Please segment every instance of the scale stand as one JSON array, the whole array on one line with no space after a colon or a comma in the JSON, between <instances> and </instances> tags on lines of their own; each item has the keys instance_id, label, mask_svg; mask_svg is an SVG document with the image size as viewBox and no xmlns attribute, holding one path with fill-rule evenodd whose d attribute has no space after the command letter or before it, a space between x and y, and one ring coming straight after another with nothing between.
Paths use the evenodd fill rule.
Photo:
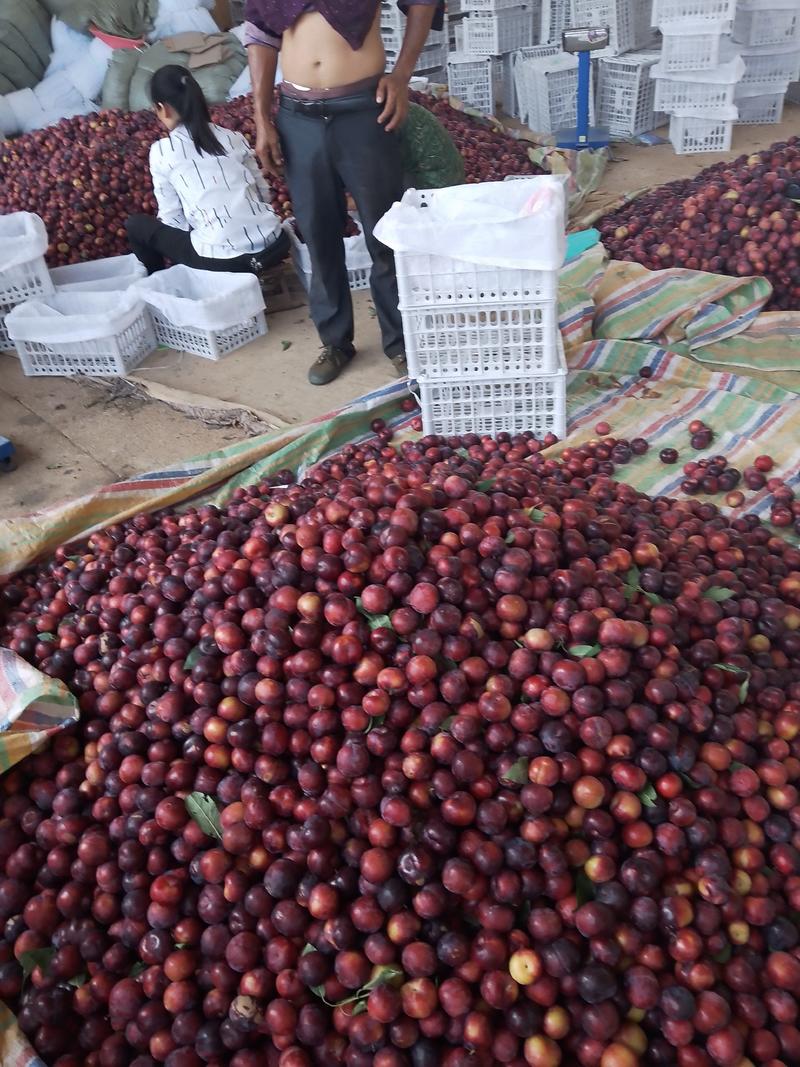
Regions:
<instances>
[{"instance_id":1,"label":"scale stand","mask_svg":"<svg viewBox=\"0 0 800 1067\"><path fill-rule=\"evenodd\" d=\"M591 52L609 46L609 28L586 27L565 30L562 39L562 46L565 53L578 55L577 123L576 127L558 131L555 135L556 145L561 148L578 150L603 148L609 145L609 130L589 126L589 101L591 85Z\"/></svg>"}]
</instances>

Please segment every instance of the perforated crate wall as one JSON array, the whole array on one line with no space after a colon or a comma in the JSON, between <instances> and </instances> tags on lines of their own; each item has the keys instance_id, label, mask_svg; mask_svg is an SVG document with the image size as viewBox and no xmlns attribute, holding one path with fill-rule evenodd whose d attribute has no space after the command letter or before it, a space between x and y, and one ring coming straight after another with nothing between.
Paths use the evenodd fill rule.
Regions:
<instances>
[{"instance_id":1,"label":"perforated crate wall","mask_svg":"<svg viewBox=\"0 0 800 1067\"><path fill-rule=\"evenodd\" d=\"M733 25L733 36L736 41L750 46L789 45L800 40L800 6L792 8L776 8L750 7L745 0L740 0Z\"/></svg>"},{"instance_id":2,"label":"perforated crate wall","mask_svg":"<svg viewBox=\"0 0 800 1067\"><path fill-rule=\"evenodd\" d=\"M657 114L654 107L656 84L650 77L650 70L658 60L658 53L649 53L644 56L630 55L600 59L598 64L597 83L597 121L600 126L608 129L612 137L630 138L654 129L664 121L664 116Z\"/></svg>"},{"instance_id":3,"label":"perforated crate wall","mask_svg":"<svg viewBox=\"0 0 800 1067\"><path fill-rule=\"evenodd\" d=\"M571 16L573 26L605 26L609 28L609 47L594 52L595 57L618 55L635 48L635 22L634 5L643 0L572 0Z\"/></svg>"},{"instance_id":4,"label":"perforated crate wall","mask_svg":"<svg viewBox=\"0 0 800 1067\"><path fill-rule=\"evenodd\" d=\"M784 93L779 91L775 93L747 96L737 96L736 103L739 115L736 125L776 124L780 122L782 118L784 99Z\"/></svg>"},{"instance_id":5,"label":"perforated crate wall","mask_svg":"<svg viewBox=\"0 0 800 1067\"><path fill-rule=\"evenodd\" d=\"M533 103L532 98L533 90L532 79L527 61L554 57L561 53L561 48L559 44L545 44L519 50L511 54L511 70L516 106L514 115L530 127L529 116Z\"/></svg>"},{"instance_id":6,"label":"perforated crate wall","mask_svg":"<svg viewBox=\"0 0 800 1067\"><path fill-rule=\"evenodd\" d=\"M698 70L705 70L718 65L722 38L720 29L713 29L703 32L689 34L673 33L666 26L662 28L663 35L661 67L665 73L675 73Z\"/></svg>"},{"instance_id":7,"label":"perforated crate wall","mask_svg":"<svg viewBox=\"0 0 800 1067\"><path fill-rule=\"evenodd\" d=\"M167 347L215 361L267 333L267 324L264 312L252 317L245 322L224 330L207 330L178 326L168 320L156 308L151 310L156 336L158 343Z\"/></svg>"},{"instance_id":8,"label":"perforated crate wall","mask_svg":"<svg viewBox=\"0 0 800 1067\"><path fill-rule=\"evenodd\" d=\"M634 47L638 50L642 50L655 47L660 45L657 31L651 24L652 0L644 0L634 4Z\"/></svg>"},{"instance_id":9,"label":"perforated crate wall","mask_svg":"<svg viewBox=\"0 0 800 1067\"><path fill-rule=\"evenodd\" d=\"M652 25L661 26L666 23L695 22L707 21L714 23L733 20L738 0L652 0Z\"/></svg>"},{"instance_id":10,"label":"perforated crate wall","mask_svg":"<svg viewBox=\"0 0 800 1067\"><path fill-rule=\"evenodd\" d=\"M100 377L120 376L129 373L157 346L152 320L146 307L132 324L120 333L88 341L53 343L26 341L16 341L15 345L22 364L23 373L27 376L57 376L90 375Z\"/></svg>"},{"instance_id":11,"label":"perforated crate wall","mask_svg":"<svg viewBox=\"0 0 800 1067\"><path fill-rule=\"evenodd\" d=\"M381 33L386 44L394 50L399 50L404 36L407 22L406 18L394 0L381 0ZM446 23L442 30L430 30L425 45L440 44L448 44L448 31Z\"/></svg>"},{"instance_id":12,"label":"perforated crate wall","mask_svg":"<svg viewBox=\"0 0 800 1067\"><path fill-rule=\"evenodd\" d=\"M473 12L467 15L462 21L463 37L463 50L477 56L487 56L498 55L533 45L534 19L533 12L527 8L520 7L491 14Z\"/></svg>"},{"instance_id":13,"label":"perforated crate wall","mask_svg":"<svg viewBox=\"0 0 800 1067\"><path fill-rule=\"evenodd\" d=\"M726 152L730 150L733 124L732 120L672 115L670 120L669 137L676 154L690 154L712 152Z\"/></svg>"},{"instance_id":14,"label":"perforated crate wall","mask_svg":"<svg viewBox=\"0 0 800 1067\"><path fill-rule=\"evenodd\" d=\"M563 30L573 25L571 15L571 0L543 0L541 15L539 42L543 44L556 43L561 46Z\"/></svg>"},{"instance_id":15,"label":"perforated crate wall","mask_svg":"<svg viewBox=\"0 0 800 1067\"><path fill-rule=\"evenodd\" d=\"M450 95L487 115L494 115L503 94L503 75L502 60L497 57L475 57L463 53L449 55L447 67L447 82Z\"/></svg>"},{"instance_id":16,"label":"perforated crate wall","mask_svg":"<svg viewBox=\"0 0 800 1067\"><path fill-rule=\"evenodd\" d=\"M746 70L739 83L740 87L748 90L753 94L774 92L784 90L787 82L796 81L800 75L800 48L785 52L749 52L743 49L742 54Z\"/></svg>"},{"instance_id":17,"label":"perforated crate wall","mask_svg":"<svg viewBox=\"0 0 800 1067\"><path fill-rule=\"evenodd\" d=\"M566 431L566 371L562 369L549 374L520 379L482 380L461 382L424 383L420 385L420 399L424 432L448 435L471 433L495 435L501 432L517 433L531 431L538 439L550 432L563 439Z\"/></svg>"},{"instance_id":18,"label":"perforated crate wall","mask_svg":"<svg viewBox=\"0 0 800 1067\"><path fill-rule=\"evenodd\" d=\"M461 0L461 11L467 13L471 12L494 13L512 8L519 7L519 0Z\"/></svg>"},{"instance_id":19,"label":"perforated crate wall","mask_svg":"<svg viewBox=\"0 0 800 1067\"><path fill-rule=\"evenodd\" d=\"M719 83L698 82L690 80L688 75L687 80L663 78L652 79L655 85L654 108L660 112L668 112L679 111L683 113L691 112L706 117L712 116L715 112L729 109L734 102L735 82Z\"/></svg>"},{"instance_id":20,"label":"perforated crate wall","mask_svg":"<svg viewBox=\"0 0 800 1067\"><path fill-rule=\"evenodd\" d=\"M0 271L0 351L13 349L14 345L10 340L4 325L4 316L18 305L36 297L53 293L54 288L44 257L36 257Z\"/></svg>"},{"instance_id":21,"label":"perforated crate wall","mask_svg":"<svg viewBox=\"0 0 800 1067\"><path fill-rule=\"evenodd\" d=\"M552 302L558 298L558 271L515 269L476 264L444 255L399 251L395 254L398 282L399 304L402 310L418 309L425 310L440 307L477 307L484 303L522 307L535 303Z\"/></svg>"},{"instance_id":22,"label":"perforated crate wall","mask_svg":"<svg viewBox=\"0 0 800 1067\"><path fill-rule=\"evenodd\" d=\"M540 133L552 133L575 125L577 106L577 62L574 57L561 54L550 59L532 60L523 60L515 66L516 85L520 103L520 112L529 128ZM594 123L594 93L590 92L590 123Z\"/></svg>"}]
</instances>

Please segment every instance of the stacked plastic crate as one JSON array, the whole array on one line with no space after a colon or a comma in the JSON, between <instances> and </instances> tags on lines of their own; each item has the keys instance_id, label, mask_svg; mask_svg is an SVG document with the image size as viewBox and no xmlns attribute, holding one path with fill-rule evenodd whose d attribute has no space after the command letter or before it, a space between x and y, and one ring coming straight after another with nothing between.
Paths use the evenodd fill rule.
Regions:
<instances>
[{"instance_id":1,"label":"stacked plastic crate","mask_svg":"<svg viewBox=\"0 0 800 1067\"><path fill-rule=\"evenodd\" d=\"M549 432L564 436L566 416L566 372L558 318L558 273L564 250L564 187L552 178L531 178L457 190L409 191L393 211L424 217L425 246L450 248L454 206L436 210L449 197L475 197L475 211L463 204L466 221L458 227L476 226L479 244L486 240L481 264L452 254L408 250L408 227L403 230L406 250L395 247L400 302L410 376L418 382L425 433L452 434L534 431L539 438ZM493 244L491 228L474 221L491 196L502 196L513 184L519 204L527 203L546 183L555 208L548 213L547 230L532 240L528 260L540 269L511 268L491 264ZM379 237L392 247L396 244L384 231Z\"/></svg>"},{"instance_id":2,"label":"stacked plastic crate","mask_svg":"<svg viewBox=\"0 0 800 1067\"><path fill-rule=\"evenodd\" d=\"M430 32L421 53L414 73L433 82L444 83L449 49L449 30L446 21L442 30ZM394 0L381 0L381 34L386 54L386 70L392 70L399 54L404 39L406 19Z\"/></svg>"},{"instance_id":3,"label":"stacked plastic crate","mask_svg":"<svg viewBox=\"0 0 800 1067\"><path fill-rule=\"evenodd\" d=\"M597 68L597 122L600 127L608 130L611 138L615 140L631 140L639 135L653 130L664 122L665 116L657 111L655 104L656 84L651 77L651 71L659 61L660 55L659 51L650 50L600 59Z\"/></svg>"},{"instance_id":4,"label":"stacked plastic crate","mask_svg":"<svg viewBox=\"0 0 800 1067\"><path fill-rule=\"evenodd\" d=\"M654 107L670 114L669 136L676 153L718 152L730 150L733 120L738 116L732 99L736 80L735 53L730 36L737 0L653 0L653 23L662 33L662 52L660 62L650 70L657 83ZM732 82L707 80L717 78L722 67L726 67L725 76L735 75Z\"/></svg>"},{"instance_id":5,"label":"stacked plastic crate","mask_svg":"<svg viewBox=\"0 0 800 1067\"><path fill-rule=\"evenodd\" d=\"M741 53L745 68L742 79L736 88L735 95L739 124L763 124L781 122L784 100L790 82L797 78L800 71L800 0L738 0L733 27L733 37Z\"/></svg>"},{"instance_id":6,"label":"stacked plastic crate","mask_svg":"<svg viewBox=\"0 0 800 1067\"><path fill-rule=\"evenodd\" d=\"M511 84L506 76L510 70L509 56L518 48L532 45L538 38L538 28L541 18L541 0L531 0L523 6L518 0L460 0L461 17L455 32L456 51L448 57L448 85L450 93L469 105L491 115L502 105L508 113L514 113L515 105Z\"/></svg>"}]
</instances>

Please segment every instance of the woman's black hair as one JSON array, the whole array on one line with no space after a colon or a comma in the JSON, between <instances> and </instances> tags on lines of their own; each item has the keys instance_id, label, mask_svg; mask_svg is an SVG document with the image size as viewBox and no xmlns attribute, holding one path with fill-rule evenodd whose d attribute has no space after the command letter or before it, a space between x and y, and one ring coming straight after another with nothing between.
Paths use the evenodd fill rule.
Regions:
<instances>
[{"instance_id":1,"label":"woman's black hair","mask_svg":"<svg viewBox=\"0 0 800 1067\"><path fill-rule=\"evenodd\" d=\"M217 156L225 155L225 151L215 135L211 123L211 117L207 102L200 86L191 73L183 67L172 64L160 68L153 76L150 83L150 94L153 104L165 104L174 109L189 132L198 151Z\"/></svg>"}]
</instances>

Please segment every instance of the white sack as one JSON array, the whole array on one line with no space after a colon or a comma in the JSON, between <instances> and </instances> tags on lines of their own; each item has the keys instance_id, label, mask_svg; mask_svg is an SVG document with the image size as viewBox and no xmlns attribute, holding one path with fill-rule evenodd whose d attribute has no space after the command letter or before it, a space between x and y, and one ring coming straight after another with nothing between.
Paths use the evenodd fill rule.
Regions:
<instances>
[{"instance_id":1,"label":"white sack","mask_svg":"<svg viewBox=\"0 0 800 1067\"><path fill-rule=\"evenodd\" d=\"M0 271L8 270L44 255L47 249L49 241L44 222L38 215L27 212L17 212L0 216Z\"/></svg>"}]
</instances>

